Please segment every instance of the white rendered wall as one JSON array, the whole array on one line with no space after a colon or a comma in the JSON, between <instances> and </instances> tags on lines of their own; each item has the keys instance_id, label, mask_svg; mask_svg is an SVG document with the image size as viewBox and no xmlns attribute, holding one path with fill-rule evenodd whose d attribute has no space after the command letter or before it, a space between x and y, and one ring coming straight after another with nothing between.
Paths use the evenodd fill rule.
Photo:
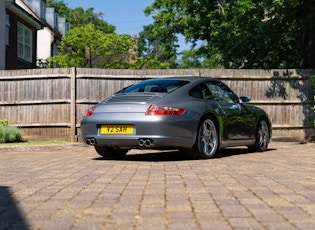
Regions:
<instances>
[{"instance_id":1,"label":"white rendered wall","mask_svg":"<svg viewBox=\"0 0 315 230\"><path fill-rule=\"evenodd\" d=\"M51 33L46 27L43 29L38 31L37 34L37 59L41 59L44 60L50 57L51 55L51 51L52 37Z\"/></svg>"}]
</instances>

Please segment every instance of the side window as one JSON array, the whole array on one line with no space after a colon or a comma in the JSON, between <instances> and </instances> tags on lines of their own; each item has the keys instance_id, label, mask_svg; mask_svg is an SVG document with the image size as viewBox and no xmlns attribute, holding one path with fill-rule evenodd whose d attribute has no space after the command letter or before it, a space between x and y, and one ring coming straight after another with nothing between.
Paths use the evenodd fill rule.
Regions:
<instances>
[{"instance_id":1,"label":"side window","mask_svg":"<svg viewBox=\"0 0 315 230\"><path fill-rule=\"evenodd\" d=\"M195 87L189 91L189 95L193 97L207 100L212 100L213 97L207 86L203 84L202 84L200 85L199 85Z\"/></svg>"},{"instance_id":2,"label":"side window","mask_svg":"<svg viewBox=\"0 0 315 230\"><path fill-rule=\"evenodd\" d=\"M200 91L200 87L195 87L189 91L189 95L195 98L202 98L201 95Z\"/></svg>"},{"instance_id":3,"label":"side window","mask_svg":"<svg viewBox=\"0 0 315 230\"><path fill-rule=\"evenodd\" d=\"M237 101L237 97L224 83L217 81L207 81L206 84L208 88L211 92L213 96L213 100L219 101L220 102L224 102L233 103Z\"/></svg>"}]
</instances>

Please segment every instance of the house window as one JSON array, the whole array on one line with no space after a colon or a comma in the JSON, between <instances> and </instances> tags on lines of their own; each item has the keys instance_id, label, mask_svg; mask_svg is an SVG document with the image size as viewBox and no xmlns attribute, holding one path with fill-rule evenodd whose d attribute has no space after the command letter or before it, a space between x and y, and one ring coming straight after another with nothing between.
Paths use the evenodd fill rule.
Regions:
<instances>
[{"instance_id":1,"label":"house window","mask_svg":"<svg viewBox=\"0 0 315 230\"><path fill-rule=\"evenodd\" d=\"M9 34L10 24L9 15L6 15L6 21L5 36L5 41L6 45L9 45Z\"/></svg>"},{"instance_id":2,"label":"house window","mask_svg":"<svg viewBox=\"0 0 315 230\"><path fill-rule=\"evenodd\" d=\"M31 62L32 62L32 39L33 41L32 35L32 31L24 25L20 23L18 23L18 46L17 48L18 58L20 58L26 61Z\"/></svg>"}]
</instances>

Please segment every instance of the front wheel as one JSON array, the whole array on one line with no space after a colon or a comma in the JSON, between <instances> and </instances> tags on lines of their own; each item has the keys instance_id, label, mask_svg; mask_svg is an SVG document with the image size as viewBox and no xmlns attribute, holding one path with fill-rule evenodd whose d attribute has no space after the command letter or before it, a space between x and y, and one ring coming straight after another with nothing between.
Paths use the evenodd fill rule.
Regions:
<instances>
[{"instance_id":1,"label":"front wheel","mask_svg":"<svg viewBox=\"0 0 315 230\"><path fill-rule=\"evenodd\" d=\"M255 135L256 140L254 145L249 147L250 150L255 151L262 152L267 150L270 140L270 132L269 127L266 121L264 120L260 120L257 127Z\"/></svg>"},{"instance_id":2,"label":"front wheel","mask_svg":"<svg viewBox=\"0 0 315 230\"><path fill-rule=\"evenodd\" d=\"M218 149L219 144L218 131L216 126L214 122L210 117L205 117L201 122L199 126L197 134L197 138L194 146L190 151L195 157L203 159L209 159L214 157Z\"/></svg>"},{"instance_id":3,"label":"front wheel","mask_svg":"<svg viewBox=\"0 0 315 230\"><path fill-rule=\"evenodd\" d=\"M128 150L119 148L120 147L116 147L100 146L95 146L95 149L98 154L104 157L113 158L121 158L125 156L127 154Z\"/></svg>"}]
</instances>

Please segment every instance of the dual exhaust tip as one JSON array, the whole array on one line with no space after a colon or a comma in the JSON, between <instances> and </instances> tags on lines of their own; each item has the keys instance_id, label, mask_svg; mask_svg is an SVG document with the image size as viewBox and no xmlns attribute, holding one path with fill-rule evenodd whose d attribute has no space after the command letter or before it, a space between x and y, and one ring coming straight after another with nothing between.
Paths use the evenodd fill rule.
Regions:
<instances>
[{"instance_id":1,"label":"dual exhaust tip","mask_svg":"<svg viewBox=\"0 0 315 230\"><path fill-rule=\"evenodd\" d=\"M139 147L144 148L150 148L154 146L154 143L152 139L146 139L140 138L138 141L138 143ZM86 138L85 141L86 144L91 146L95 146L96 144L96 139L94 138Z\"/></svg>"},{"instance_id":2,"label":"dual exhaust tip","mask_svg":"<svg viewBox=\"0 0 315 230\"><path fill-rule=\"evenodd\" d=\"M149 148L154 146L154 143L152 139L144 139L142 138L138 140L138 143L140 147L142 147Z\"/></svg>"},{"instance_id":3,"label":"dual exhaust tip","mask_svg":"<svg viewBox=\"0 0 315 230\"><path fill-rule=\"evenodd\" d=\"M86 138L85 141L86 144L89 145L93 146L97 143L96 142L95 138Z\"/></svg>"}]
</instances>

